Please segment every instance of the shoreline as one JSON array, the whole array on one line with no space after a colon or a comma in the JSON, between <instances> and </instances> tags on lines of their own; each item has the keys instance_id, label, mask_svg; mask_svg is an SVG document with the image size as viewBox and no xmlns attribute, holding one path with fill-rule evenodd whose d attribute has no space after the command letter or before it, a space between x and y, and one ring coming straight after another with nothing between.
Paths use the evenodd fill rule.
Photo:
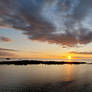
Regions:
<instances>
[{"instance_id":1,"label":"shoreline","mask_svg":"<svg viewBox=\"0 0 92 92\"><path fill-rule=\"evenodd\" d=\"M11 64L16 65L34 65L39 64L52 65L57 65L70 64L77 64L75 65L84 64L90 64L92 63L80 62L71 62L59 61L60 62L54 61L45 61L31 60L20 60L16 61L2 61L1 60L0 65L13 65Z\"/></svg>"}]
</instances>

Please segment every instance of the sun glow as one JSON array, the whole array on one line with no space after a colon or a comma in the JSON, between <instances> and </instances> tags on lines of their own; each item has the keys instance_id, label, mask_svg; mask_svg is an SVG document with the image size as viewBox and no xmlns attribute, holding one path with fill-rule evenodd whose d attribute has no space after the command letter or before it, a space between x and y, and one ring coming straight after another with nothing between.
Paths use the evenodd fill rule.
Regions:
<instances>
[{"instance_id":1,"label":"sun glow","mask_svg":"<svg viewBox=\"0 0 92 92\"><path fill-rule=\"evenodd\" d=\"M73 58L70 56L68 56L68 59L71 60Z\"/></svg>"}]
</instances>

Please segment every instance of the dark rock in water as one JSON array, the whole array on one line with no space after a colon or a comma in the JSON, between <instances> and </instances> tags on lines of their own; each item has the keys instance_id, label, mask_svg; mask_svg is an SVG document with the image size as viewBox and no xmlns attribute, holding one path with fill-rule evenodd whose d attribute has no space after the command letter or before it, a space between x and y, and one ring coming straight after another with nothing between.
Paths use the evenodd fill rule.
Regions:
<instances>
[{"instance_id":1,"label":"dark rock in water","mask_svg":"<svg viewBox=\"0 0 92 92\"><path fill-rule=\"evenodd\" d=\"M10 60L10 58L6 58L6 60Z\"/></svg>"}]
</instances>

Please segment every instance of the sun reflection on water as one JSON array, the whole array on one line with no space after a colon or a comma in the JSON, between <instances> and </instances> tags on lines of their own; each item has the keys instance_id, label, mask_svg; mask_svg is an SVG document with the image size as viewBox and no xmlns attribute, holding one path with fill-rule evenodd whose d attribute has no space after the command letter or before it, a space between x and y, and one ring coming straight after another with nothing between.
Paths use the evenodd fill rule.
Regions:
<instances>
[{"instance_id":1,"label":"sun reflection on water","mask_svg":"<svg viewBox=\"0 0 92 92\"><path fill-rule=\"evenodd\" d=\"M71 81L72 79L72 69L73 69L72 65L65 65L65 74L66 78L65 76L65 81Z\"/></svg>"}]
</instances>

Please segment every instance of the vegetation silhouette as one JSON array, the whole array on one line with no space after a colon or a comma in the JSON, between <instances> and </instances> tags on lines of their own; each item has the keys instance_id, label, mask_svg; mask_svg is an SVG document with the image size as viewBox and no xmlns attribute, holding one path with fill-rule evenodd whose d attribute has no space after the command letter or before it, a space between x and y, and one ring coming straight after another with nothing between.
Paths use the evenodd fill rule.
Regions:
<instances>
[{"instance_id":1,"label":"vegetation silhouette","mask_svg":"<svg viewBox=\"0 0 92 92\"><path fill-rule=\"evenodd\" d=\"M56 61L45 61L31 60L19 60L17 61L4 61L0 62L0 65L13 65L11 64L16 65L26 65L35 64L33 65L37 64L41 64L52 65L57 65L70 64L88 64L85 62L70 62L58 61L60 62Z\"/></svg>"}]
</instances>

